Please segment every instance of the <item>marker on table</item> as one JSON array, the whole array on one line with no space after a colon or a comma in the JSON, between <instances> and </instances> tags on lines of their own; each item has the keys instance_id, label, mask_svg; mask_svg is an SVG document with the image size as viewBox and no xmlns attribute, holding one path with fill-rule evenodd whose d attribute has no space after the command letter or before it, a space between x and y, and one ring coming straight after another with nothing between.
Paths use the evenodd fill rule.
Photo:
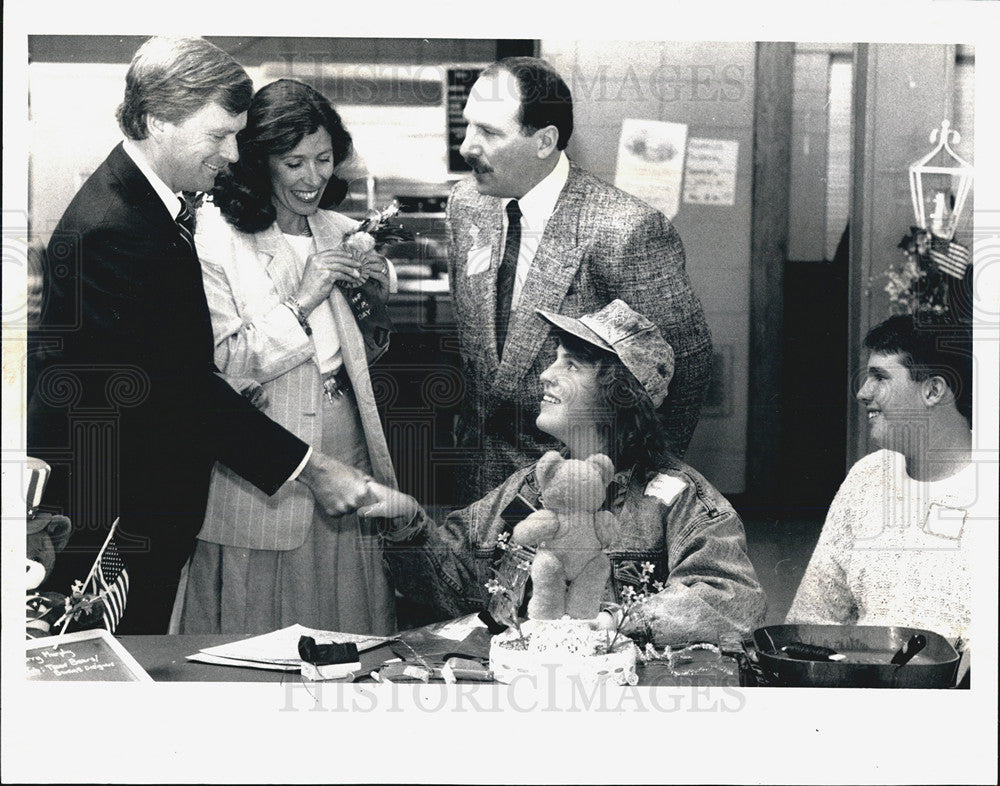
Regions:
<instances>
[{"instance_id":1,"label":"marker on table","mask_svg":"<svg viewBox=\"0 0 1000 786\"><path fill-rule=\"evenodd\" d=\"M792 658L800 660L820 661L837 662L846 660L846 656L828 647L807 644L799 642L793 642L780 648L780 651Z\"/></svg>"}]
</instances>

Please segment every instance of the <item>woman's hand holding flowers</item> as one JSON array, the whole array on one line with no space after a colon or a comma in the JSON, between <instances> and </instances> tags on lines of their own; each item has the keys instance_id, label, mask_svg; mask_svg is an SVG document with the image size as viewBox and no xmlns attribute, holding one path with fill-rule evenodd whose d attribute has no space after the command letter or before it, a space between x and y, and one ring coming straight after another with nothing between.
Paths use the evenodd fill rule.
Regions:
<instances>
[{"instance_id":1,"label":"woman's hand holding flowers","mask_svg":"<svg viewBox=\"0 0 1000 786\"><path fill-rule=\"evenodd\" d=\"M356 282L343 282L346 287L358 286L365 283L370 277L378 282L384 293L388 291L389 285L388 262L375 251L376 241L372 235L363 231L359 231L347 236L342 245L360 265L361 279Z\"/></svg>"},{"instance_id":2,"label":"woman's hand holding flowers","mask_svg":"<svg viewBox=\"0 0 1000 786\"><path fill-rule=\"evenodd\" d=\"M354 288L364 282L361 260L346 249L337 248L324 250L310 255L307 260L296 299L303 313L307 316L324 300L328 297L334 284L341 283Z\"/></svg>"}]
</instances>

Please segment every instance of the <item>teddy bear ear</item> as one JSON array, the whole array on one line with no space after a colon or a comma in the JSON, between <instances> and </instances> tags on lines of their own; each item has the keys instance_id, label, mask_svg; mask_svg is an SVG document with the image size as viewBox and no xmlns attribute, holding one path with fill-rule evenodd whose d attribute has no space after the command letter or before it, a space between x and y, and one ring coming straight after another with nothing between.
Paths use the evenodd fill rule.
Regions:
<instances>
[{"instance_id":1,"label":"teddy bear ear","mask_svg":"<svg viewBox=\"0 0 1000 786\"><path fill-rule=\"evenodd\" d=\"M555 471L563 462L564 460L557 450L549 450L538 461L536 465L536 477L540 485L547 485Z\"/></svg>"},{"instance_id":2,"label":"teddy bear ear","mask_svg":"<svg viewBox=\"0 0 1000 786\"><path fill-rule=\"evenodd\" d=\"M587 461L597 467L601 474L605 485L609 484L614 475L615 469L612 461L606 454L596 454L589 457Z\"/></svg>"},{"instance_id":3,"label":"teddy bear ear","mask_svg":"<svg viewBox=\"0 0 1000 786\"><path fill-rule=\"evenodd\" d=\"M72 525L70 519L64 516L53 516L46 529L52 541L54 551L57 553L61 552L67 544L72 534Z\"/></svg>"}]
</instances>

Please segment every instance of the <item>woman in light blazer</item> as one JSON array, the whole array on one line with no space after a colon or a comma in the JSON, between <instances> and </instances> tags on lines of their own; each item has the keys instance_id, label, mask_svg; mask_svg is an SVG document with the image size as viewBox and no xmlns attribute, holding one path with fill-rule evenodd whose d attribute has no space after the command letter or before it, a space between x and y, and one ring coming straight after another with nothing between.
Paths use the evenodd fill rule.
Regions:
<instances>
[{"instance_id":1,"label":"woman in light blazer","mask_svg":"<svg viewBox=\"0 0 1000 786\"><path fill-rule=\"evenodd\" d=\"M368 369L369 356L385 350L389 336L369 355L356 318L340 284L362 288L368 298L386 298L392 272L387 261L370 250L371 243L343 242L358 223L327 208L340 202L347 188L332 172L351 151L351 139L336 111L322 95L297 80L280 80L263 87L252 100L246 128L238 135L240 160L218 181L210 202L198 210L196 240L214 331L216 365L231 384L263 406L266 414L318 449L356 468L358 472L394 487L395 477L374 400ZM354 514L330 517L317 507L306 486L291 481L269 498L218 463L214 469L206 518L176 603L174 630L183 633L261 633L298 623L308 627L357 633L386 634L395 630L393 590L378 545L376 526Z\"/></svg>"}]
</instances>

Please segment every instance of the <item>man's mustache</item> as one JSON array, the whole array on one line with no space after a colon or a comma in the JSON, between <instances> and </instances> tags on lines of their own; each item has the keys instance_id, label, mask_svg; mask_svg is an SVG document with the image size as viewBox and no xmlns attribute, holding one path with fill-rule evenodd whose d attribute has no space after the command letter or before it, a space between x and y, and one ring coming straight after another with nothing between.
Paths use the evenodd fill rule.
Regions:
<instances>
[{"instance_id":1,"label":"man's mustache","mask_svg":"<svg viewBox=\"0 0 1000 786\"><path fill-rule=\"evenodd\" d=\"M465 160L476 173L481 174L492 172L494 170L477 157L474 156L470 157L465 157Z\"/></svg>"}]
</instances>

